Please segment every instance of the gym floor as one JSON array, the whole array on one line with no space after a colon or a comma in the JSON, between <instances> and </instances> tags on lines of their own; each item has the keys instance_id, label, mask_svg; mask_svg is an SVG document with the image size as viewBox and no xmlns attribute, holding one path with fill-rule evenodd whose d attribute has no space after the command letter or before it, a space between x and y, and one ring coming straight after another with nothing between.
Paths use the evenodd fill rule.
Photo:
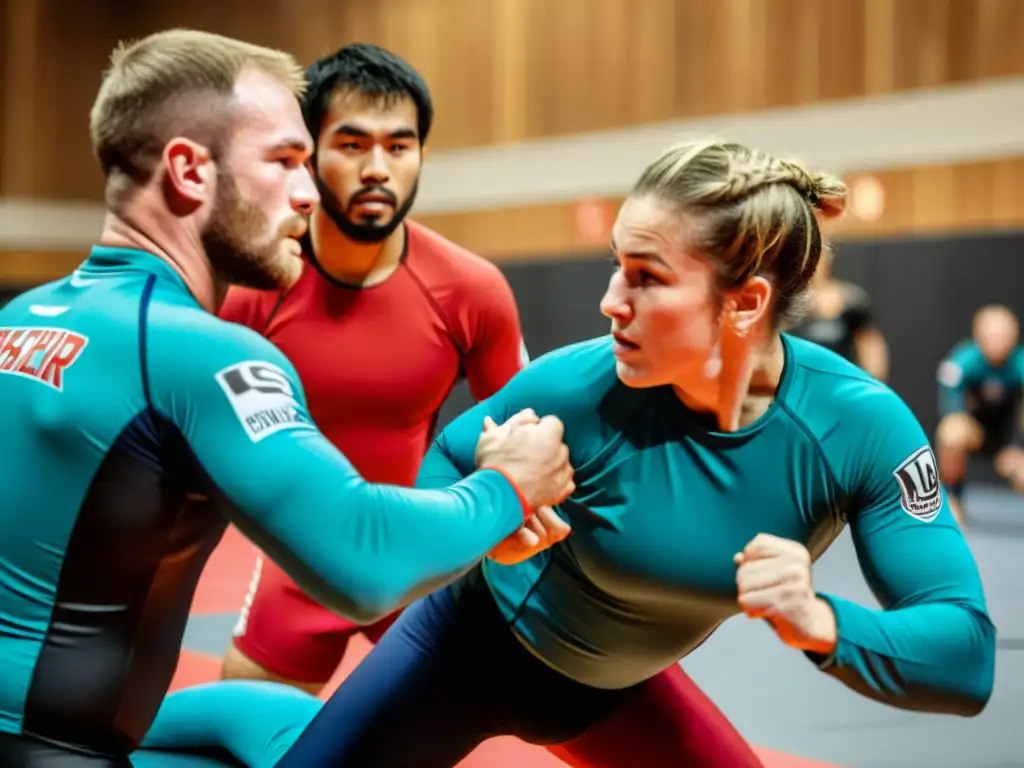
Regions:
<instances>
[{"instance_id":1,"label":"gym floor","mask_svg":"<svg viewBox=\"0 0 1024 768\"><path fill-rule=\"evenodd\" d=\"M801 655L783 646L761 622L733 618L684 663L687 670L755 746L768 768L910 768L1001 768L1024 765L1020 712L1024 711L1024 557L1024 500L1001 488L987 484L969 486L964 498L969 518L967 534L983 573L991 612L999 630L996 691L986 711L975 719L905 713L862 698L818 671ZM216 679L220 656L226 646L250 576L255 551L234 529L229 530L206 570L194 606L174 687ZM816 587L872 605L876 604L860 573L849 536L845 533L815 568ZM493 740L481 746L460 768L557 768L563 764L543 752L510 738ZM331 685L336 685L369 648L360 640Z\"/></svg>"}]
</instances>

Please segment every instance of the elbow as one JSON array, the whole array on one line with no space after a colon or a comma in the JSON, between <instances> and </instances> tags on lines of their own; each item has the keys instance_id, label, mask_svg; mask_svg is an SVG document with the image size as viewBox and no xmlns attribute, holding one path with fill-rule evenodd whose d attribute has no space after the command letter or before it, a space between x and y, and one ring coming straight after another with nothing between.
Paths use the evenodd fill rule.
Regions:
<instances>
[{"instance_id":1,"label":"elbow","mask_svg":"<svg viewBox=\"0 0 1024 768\"><path fill-rule=\"evenodd\" d=\"M332 611L357 624L365 625L374 624L401 607L397 600L393 601L385 600L363 591L339 591L330 588L317 594L310 589L311 596L322 605Z\"/></svg>"},{"instance_id":2,"label":"elbow","mask_svg":"<svg viewBox=\"0 0 1024 768\"><path fill-rule=\"evenodd\" d=\"M975 717L981 714L986 708L991 696L991 688L982 698L964 699L959 707L953 714L966 718Z\"/></svg>"},{"instance_id":3,"label":"elbow","mask_svg":"<svg viewBox=\"0 0 1024 768\"><path fill-rule=\"evenodd\" d=\"M993 694L995 682L996 638L995 628L987 616L978 618L981 624L979 629L984 635L973 655L974 685L969 696L964 697L962 709L958 714L964 717L974 717L982 713L986 708Z\"/></svg>"},{"instance_id":4,"label":"elbow","mask_svg":"<svg viewBox=\"0 0 1024 768\"><path fill-rule=\"evenodd\" d=\"M402 594L396 592L387 585L369 579L355 590L350 600L351 620L361 624L373 624L383 619L403 606Z\"/></svg>"},{"instance_id":5,"label":"elbow","mask_svg":"<svg viewBox=\"0 0 1024 768\"><path fill-rule=\"evenodd\" d=\"M348 618L354 623L362 625L370 625L375 624L382 620L399 607L396 603L393 608L388 609L387 604L357 601L349 604Z\"/></svg>"},{"instance_id":6,"label":"elbow","mask_svg":"<svg viewBox=\"0 0 1024 768\"><path fill-rule=\"evenodd\" d=\"M401 596L388 585L389 579L372 577L380 570L365 570L361 572L354 571L349 573L346 578L332 585L322 585L322 594L314 597L326 607L333 611L358 624L366 625L375 623L401 607Z\"/></svg>"},{"instance_id":7,"label":"elbow","mask_svg":"<svg viewBox=\"0 0 1024 768\"><path fill-rule=\"evenodd\" d=\"M351 586L346 604L347 608L345 615L360 624L373 624L429 594L451 583L464 574L471 564L467 564L453 570L441 572L427 572L417 569L395 565L389 566L382 577L381 568L364 570L363 574L378 574L378 578L365 576Z\"/></svg>"},{"instance_id":8,"label":"elbow","mask_svg":"<svg viewBox=\"0 0 1024 768\"><path fill-rule=\"evenodd\" d=\"M333 569L329 576L322 573L313 573L301 568L293 577L299 587L318 603L329 610L357 624L372 624L382 619L400 607L401 597L393 587L393 579L381 575L381 568L373 566L361 567L352 562L358 558L344 558L347 567Z\"/></svg>"},{"instance_id":9,"label":"elbow","mask_svg":"<svg viewBox=\"0 0 1024 768\"><path fill-rule=\"evenodd\" d=\"M944 700L940 705L925 708L937 714L947 714L967 718L975 717L981 714L986 708L991 698L993 690L993 680L980 681L968 691L963 691L955 694L951 693L939 698Z\"/></svg>"},{"instance_id":10,"label":"elbow","mask_svg":"<svg viewBox=\"0 0 1024 768\"><path fill-rule=\"evenodd\" d=\"M960 682L955 691L949 690L945 697L947 706L943 708L947 713L966 718L978 716L985 710L993 694L995 681L996 637L995 627L986 613L971 609L973 628L972 637L959 661L950 665L951 669L957 670Z\"/></svg>"}]
</instances>

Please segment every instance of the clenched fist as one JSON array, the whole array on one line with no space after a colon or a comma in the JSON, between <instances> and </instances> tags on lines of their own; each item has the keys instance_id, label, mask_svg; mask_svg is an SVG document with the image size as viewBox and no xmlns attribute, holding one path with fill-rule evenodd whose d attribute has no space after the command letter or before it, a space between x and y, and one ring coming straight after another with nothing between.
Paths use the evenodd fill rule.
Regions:
<instances>
[{"instance_id":1,"label":"clenched fist","mask_svg":"<svg viewBox=\"0 0 1024 768\"><path fill-rule=\"evenodd\" d=\"M541 507L520 529L508 537L488 554L491 559L503 565L513 565L524 561L564 540L571 532L571 528L551 507Z\"/></svg>"},{"instance_id":2,"label":"clenched fist","mask_svg":"<svg viewBox=\"0 0 1024 768\"><path fill-rule=\"evenodd\" d=\"M738 603L742 611L749 617L766 619L785 643L797 649L828 655L834 651L837 640L836 617L827 602L817 597L812 584L811 571L811 555L805 546L797 542L766 534L758 534L734 559L737 566Z\"/></svg>"},{"instance_id":3,"label":"clenched fist","mask_svg":"<svg viewBox=\"0 0 1024 768\"><path fill-rule=\"evenodd\" d=\"M541 506L526 522L523 526L488 553L491 560L504 565L513 565L524 561L565 539L571 532L570 526L558 516L550 506ZM527 409L513 416L501 426L497 425L491 417L485 417L482 431L493 433L499 430L509 429L517 424L539 423L539 419L532 409Z\"/></svg>"},{"instance_id":4,"label":"clenched fist","mask_svg":"<svg viewBox=\"0 0 1024 768\"><path fill-rule=\"evenodd\" d=\"M477 445L475 460L477 467L490 466L502 469L516 484L530 509L535 510L545 506L555 506L574 492L573 469L569 462L569 451L563 441L564 427L558 417L550 416L539 418L531 408L514 415L501 425L485 422L483 431Z\"/></svg>"}]
</instances>

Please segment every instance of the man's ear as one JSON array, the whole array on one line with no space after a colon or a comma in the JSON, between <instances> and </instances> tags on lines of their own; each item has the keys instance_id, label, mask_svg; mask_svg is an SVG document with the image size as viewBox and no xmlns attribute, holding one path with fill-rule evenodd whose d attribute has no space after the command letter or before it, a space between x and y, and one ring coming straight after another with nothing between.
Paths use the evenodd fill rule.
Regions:
<instances>
[{"instance_id":1,"label":"man's ear","mask_svg":"<svg viewBox=\"0 0 1024 768\"><path fill-rule=\"evenodd\" d=\"M165 187L172 199L172 207L178 209L193 209L200 206L212 197L214 190L216 170L210 151L204 146L186 138L178 137L168 142L164 149L163 156Z\"/></svg>"}]
</instances>

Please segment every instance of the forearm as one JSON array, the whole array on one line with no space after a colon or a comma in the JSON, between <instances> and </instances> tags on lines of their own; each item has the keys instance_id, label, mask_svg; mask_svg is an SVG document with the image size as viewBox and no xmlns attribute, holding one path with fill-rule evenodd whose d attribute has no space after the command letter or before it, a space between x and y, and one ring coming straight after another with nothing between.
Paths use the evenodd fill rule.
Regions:
<instances>
[{"instance_id":1,"label":"forearm","mask_svg":"<svg viewBox=\"0 0 1024 768\"><path fill-rule=\"evenodd\" d=\"M367 483L360 478L343 481L343 488L319 498L309 493L282 507L272 521L260 522L245 517L238 521L239 527L313 597L336 612L361 622L371 622L456 578L522 524L525 515L519 495L511 483L496 471L481 471L445 490L423 491Z\"/></svg>"},{"instance_id":2,"label":"forearm","mask_svg":"<svg viewBox=\"0 0 1024 768\"><path fill-rule=\"evenodd\" d=\"M867 608L834 596L822 595L835 612L839 642L832 657L822 665L823 670L862 695L902 709L973 716L984 708L992 692L995 660L995 629L983 610L973 605L948 602L920 604L905 608L886 611Z\"/></svg>"}]
</instances>

